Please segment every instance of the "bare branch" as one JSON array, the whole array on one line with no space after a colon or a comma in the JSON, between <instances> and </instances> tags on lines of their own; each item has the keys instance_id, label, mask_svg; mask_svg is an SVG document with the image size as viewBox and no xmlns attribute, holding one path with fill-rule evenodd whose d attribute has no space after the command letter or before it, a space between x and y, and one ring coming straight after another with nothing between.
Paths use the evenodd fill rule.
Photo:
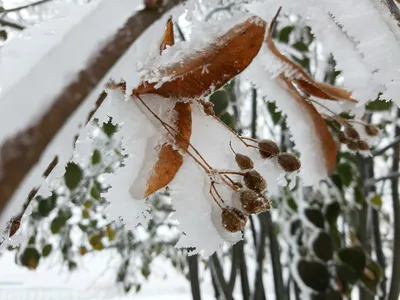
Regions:
<instances>
[{"instance_id":1,"label":"bare branch","mask_svg":"<svg viewBox=\"0 0 400 300\"><path fill-rule=\"evenodd\" d=\"M40 5L45 3L48 2L53 1L51 0L42 0L35 2L31 3L21 6L5 10L4 13L8 13L22 10L28 8Z\"/></svg>"},{"instance_id":2,"label":"bare branch","mask_svg":"<svg viewBox=\"0 0 400 300\"><path fill-rule=\"evenodd\" d=\"M192 296L193 300L201 300L200 286L199 282L198 265L198 255L192 255L187 257L189 269L189 275L191 287Z\"/></svg>"},{"instance_id":3,"label":"bare branch","mask_svg":"<svg viewBox=\"0 0 400 300\"><path fill-rule=\"evenodd\" d=\"M166 6L159 10L144 10L137 12L131 17L126 22L118 31L110 42L102 48L100 48L95 58L86 68L81 70L76 80L67 86L54 101L52 106L45 111L40 119L33 125L5 141L0 147L0 161L2 161L2 172L3 176L0 180L0 213L4 208L27 174L39 160L43 152L56 135L63 125L74 112L84 101L91 91L102 79L110 69L140 35L146 29L166 11L171 8L185 1L186 0L171 0ZM29 146L25 144L26 136L32 142Z\"/></svg>"},{"instance_id":4,"label":"bare branch","mask_svg":"<svg viewBox=\"0 0 400 300\"><path fill-rule=\"evenodd\" d=\"M14 22L2 19L0 19L0 25L12 28L19 30L22 30L26 28L24 26Z\"/></svg>"},{"instance_id":5,"label":"bare branch","mask_svg":"<svg viewBox=\"0 0 400 300\"><path fill-rule=\"evenodd\" d=\"M378 150L376 150L372 151L372 156L377 157L375 156L379 156L383 154L388 150L392 148L398 144L400 143L400 136L396 136L389 144Z\"/></svg>"}]
</instances>

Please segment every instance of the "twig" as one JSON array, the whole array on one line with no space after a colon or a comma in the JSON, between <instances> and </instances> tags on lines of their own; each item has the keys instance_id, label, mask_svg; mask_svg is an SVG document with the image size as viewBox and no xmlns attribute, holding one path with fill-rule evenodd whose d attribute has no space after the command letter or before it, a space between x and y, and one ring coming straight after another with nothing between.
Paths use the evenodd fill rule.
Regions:
<instances>
[{"instance_id":1,"label":"twig","mask_svg":"<svg viewBox=\"0 0 400 300\"><path fill-rule=\"evenodd\" d=\"M232 14L231 11L232 8L235 4L235 2L233 2L227 5L222 7L218 7L209 12L206 16L205 19L206 22L209 21L209 20L214 14L218 12L225 11L230 12L228 13Z\"/></svg>"},{"instance_id":2,"label":"twig","mask_svg":"<svg viewBox=\"0 0 400 300\"><path fill-rule=\"evenodd\" d=\"M366 186L372 186L376 184L377 182L400 177L400 172L392 172L384 176L377 178L370 178L370 179L366 181Z\"/></svg>"},{"instance_id":3,"label":"twig","mask_svg":"<svg viewBox=\"0 0 400 300\"><path fill-rule=\"evenodd\" d=\"M400 136L396 136L389 144L380 149L372 151L372 156L377 157L375 156L379 156L383 154L388 150L400 143Z\"/></svg>"},{"instance_id":4,"label":"twig","mask_svg":"<svg viewBox=\"0 0 400 300\"><path fill-rule=\"evenodd\" d=\"M236 244L239 252L239 262L241 279L242 299L249 299L250 297L250 291L247 270L246 258L244 254L244 241L241 241Z\"/></svg>"},{"instance_id":5,"label":"twig","mask_svg":"<svg viewBox=\"0 0 400 300\"><path fill-rule=\"evenodd\" d=\"M0 19L0 25L12 28L19 30L22 30L26 28L24 26L14 22L2 19Z\"/></svg>"},{"instance_id":6,"label":"twig","mask_svg":"<svg viewBox=\"0 0 400 300\"><path fill-rule=\"evenodd\" d=\"M400 292L400 263L399 265L400 257L400 214L399 191L399 179L400 178L396 177L391 179L393 218L394 240L392 251L393 255L392 264L392 276L391 280L389 293L388 300L398 300ZM393 149L392 164L392 172L395 173L399 171L400 144L396 144ZM400 127L397 125L395 128L395 136L400 136ZM397 118L400 117L400 109L397 109Z\"/></svg>"},{"instance_id":7,"label":"twig","mask_svg":"<svg viewBox=\"0 0 400 300\"><path fill-rule=\"evenodd\" d=\"M5 10L4 13L8 13L17 11L32 7L40 5L45 3L48 2L53 1L51 0L42 0L35 2L31 3L21 6Z\"/></svg>"},{"instance_id":8,"label":"twig","mask_svg":"<svg viewBox=\"0 0 400 300\"><path fill-rule=\"evenodd\" d=\"M393 0L380 0L386 5L389 10L391 14L395 19L398 23L399 27L400 25L400 11L396 4Z\"/></svg>"}]
</instances>

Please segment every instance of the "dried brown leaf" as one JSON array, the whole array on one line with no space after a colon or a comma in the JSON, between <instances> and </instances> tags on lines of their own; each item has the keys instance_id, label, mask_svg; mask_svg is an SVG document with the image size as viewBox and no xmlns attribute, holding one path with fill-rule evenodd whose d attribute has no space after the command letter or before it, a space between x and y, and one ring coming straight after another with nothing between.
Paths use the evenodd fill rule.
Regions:
<instances>
[{"instance_id":1,"label":"dried brown leaf","mask_svg":"<svg viewBox=\"0 0 400 300\"><path fill-rule=\"evenodd\" d=\"M174 37L174 28L172 20L172 17L170 17L167 22L166 27L161 44L160 45L160 54L168 47L166 46L170 46L174 45L175 42Z\"/></svg>"},{"instance_id":2,"label":"dried brown leaf","mask_svg":"<svg viewBox=\"0 0 400 300\"><path fill-rule=\"evenodd\" d=\"M210 47L199 53L191 55L187 59L164 68L158 70L161 75L160 78L171 76L173 75L173 79L162 84L158 89L154 87L160 83L154 83L142 82L139 87L134 90L132 94L143 94L150 93L159 95L168 98L188 98L195 99L206 95L222 86L235 76L241 73L252 61L258 53L263 42L266 25L264 21L257 17L252 16L244 22L235 26L223 35L215 39ZM207 73L203 74L206 67Z\"/></svg>"},{"instance_id":3,"label":"dried brown leaf","mask_svg":"<svg viewBox=\"0 0 400 300\"><path fill-rule=\"evenodd\" d=\"M300 105L303 106L310 116L313 122L313 128L317 137L318 135L319 143L321 143L317 146L321 147L325 162L325 167L330 175L335 166L337 153L336 144L327 126L325 121L313 105L303 97L301 95L290 81L281 74L279 78L288 89Z\"/></svg>"},{"instance_id":4,"label":"dried brown leaf","mask_svg":"<svg viewBox=\"0 0 400 300\"><path fill-rule=\"evenodd\" d=\"M278 50L273 40L272 35L273 29L276 23L277 18L279 14L280 10L279 10L272 20L270 25L268 29L267 41L267 45L270 51L280 60L293 70L295 75L293 79L289 78L291 80L296 83L298 87L307 93L313 96L323 99L336 101L341 100L345 100L356 103L359 102L351 97L351 93L341 88L333 86L328 84L315 81L308 73L304 71L302 67L287 57Z\"/></svg>"},{"instance_id":5,"label":"dried brown leaf","mask_svg":"<svg viewBox=\"0 0 400 300\"><path fill-rule=\"evenodd\" d=\"M157 161L150 173L151 175L148 179L145 193L145 197L147 197L153 193L169 184L174 178L183 162L182 156L176 148L185 151L188 149L192 128L191 108L189 102L177 102L174 108L177 117L175 125L177 132L175 136L177 143L176 147L170 144L164 143L159 153Z\"/></svg>"}]
</instances>

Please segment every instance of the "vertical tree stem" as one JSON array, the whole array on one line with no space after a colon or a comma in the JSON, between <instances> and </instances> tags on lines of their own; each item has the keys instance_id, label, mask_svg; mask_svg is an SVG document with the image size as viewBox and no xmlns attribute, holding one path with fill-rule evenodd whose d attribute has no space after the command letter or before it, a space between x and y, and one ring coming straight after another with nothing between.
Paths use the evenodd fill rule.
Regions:
<instances>
[{"instance_id":1,"label":"vertical tree stem","mask_svg":"<svg viewBox=\"0 0 400 300\"><path fill-rule=\"evenodd\" d=\"M399 191L399 177L391 178L392 199L393 217L394 239L393 249L392 274L389 293L388 300L398 300L400 292L400 214ZM399 172L399 166L400 148L399 144L396 144L393 149L392 172ZM395 131L395 136L400 135L400 127L396 124ZM400 109L397 109L397 117L400 117Z\"/></svg>"},{"instance_id":2,"label":"vertical tree stem","mask_svg":"<svg viewBox=\"0 0 400 300\"><path fill-rule=\"evenodd\" d=\"M199 282L198 269L198 255L193 255L187 257L189 269L189 273L191 288L192 296L193 300L201 300L200 286Z\"/></svg>"}]
</instances>

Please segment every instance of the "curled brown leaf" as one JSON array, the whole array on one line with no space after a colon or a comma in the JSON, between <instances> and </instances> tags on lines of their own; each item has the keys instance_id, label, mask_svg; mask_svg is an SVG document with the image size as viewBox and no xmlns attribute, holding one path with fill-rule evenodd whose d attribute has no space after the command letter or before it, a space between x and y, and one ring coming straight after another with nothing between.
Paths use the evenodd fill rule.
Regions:
<instances>
[{"instance_id":1,"label":"curled brown leaf","mask_svg":"<svg viewBox=\"0 0 400 300\"><path fill-rule=\"evenodd\" d=\"M276 46L273 40L272 35L273 29L276 23L280 10L278 10L277 14L274 16L268 29L267 40L267 45L270 51L294 73L294 74L290 80L297 85L298 88L310 95L323 99L336 101L340 100L344 100L357 103L358 101L351 97L351 93L341 88L333 86L328 84L315 81L308 73L303 70L303 68L280 52Z\"/></svg>"},{"instance_id":2,"label":"curled brown leaf","mask_svg":"<svg viewBox=\"0 0 400 300\"><path fill-rule=\"evenodd\" d=\"M182 164L183 160L181 153L177 149L185 151L188 149L192 128L191 108L189 102L186 103L182 102L177 102L174 107L174 111L177 117L175 125L176 133L174 137L177 142L177 145L173 145L166 143L163 144L159 153L157 161L150 173L151 174L147 181L146 191L144 196L147 197L153 193L169 184L174 178Z\"/></svg>"},{"instance_id":3,"label":"curled brown leaf","mask_svg":"<svg viewBox=\"0 0 400 300\"><path fill-rule=\"evenodd\" d=\"M215 39L205 51L188 56L182 61L159 69L160 78L171 77L171 80L163 83L160 87L156 88L159 84L158 82L154 83L142 82L139 87L133 90L133 94L157 94L164 97L177 99L188 98L195 99L204 96L221 87L231 79L242 72L252 61L258 53L263 42L266 25L264 21L254 16L249 18L244 22L235 26L223 35Z\"/></svg>"}]
</instances>

